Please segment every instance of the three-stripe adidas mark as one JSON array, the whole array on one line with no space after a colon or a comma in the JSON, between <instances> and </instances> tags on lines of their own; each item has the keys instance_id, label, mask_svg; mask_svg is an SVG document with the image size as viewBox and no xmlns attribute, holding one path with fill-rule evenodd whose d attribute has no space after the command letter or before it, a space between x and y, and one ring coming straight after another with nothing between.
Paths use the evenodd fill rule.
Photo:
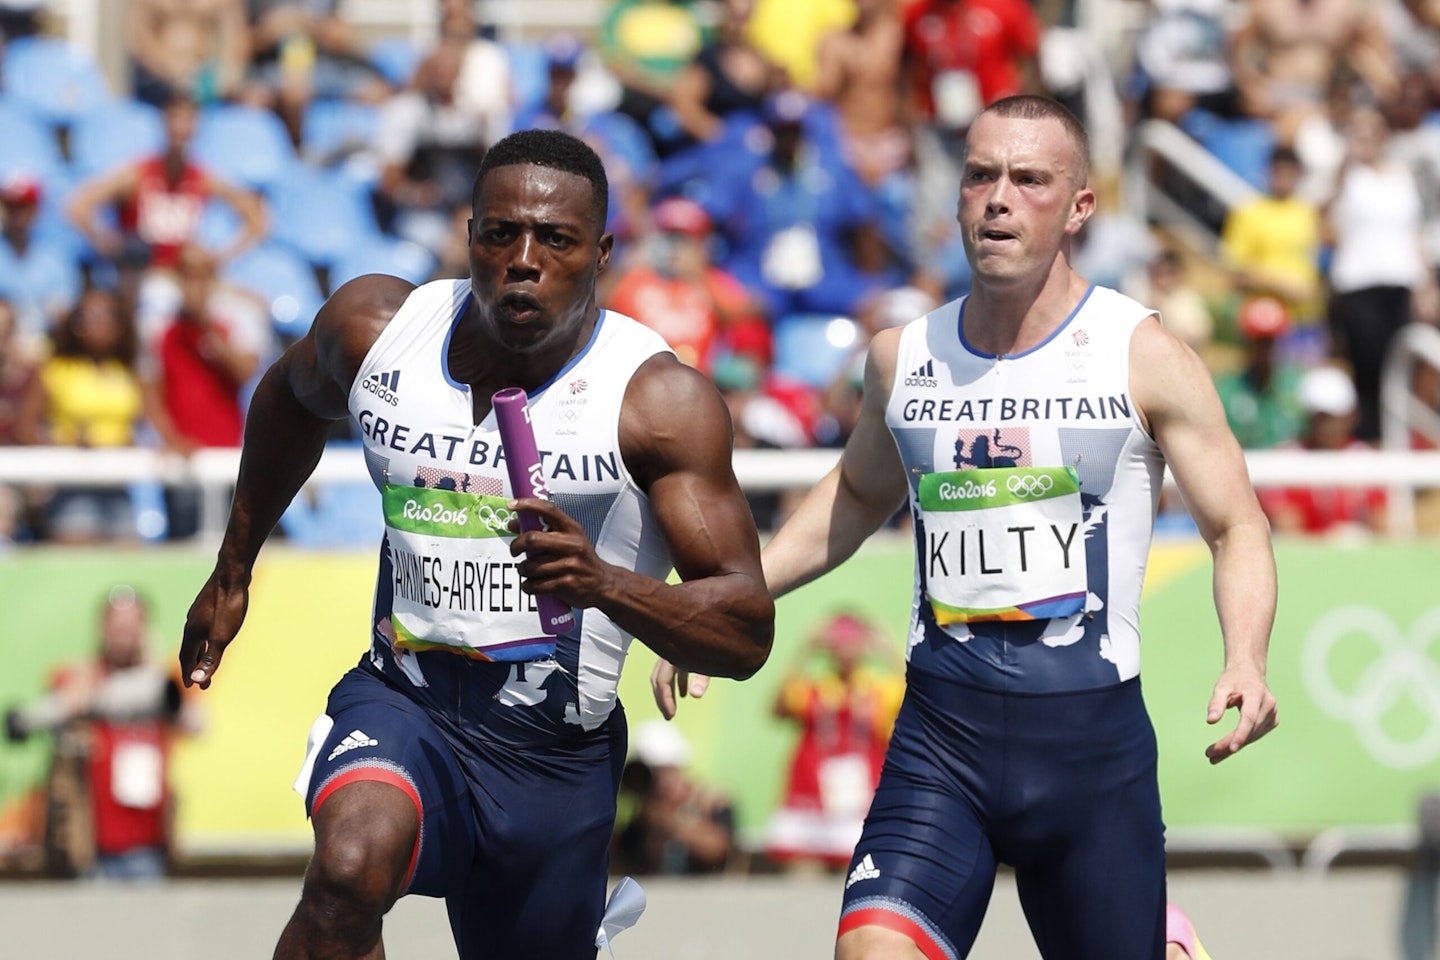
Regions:
<instances>
[{"instance_id":1,"label":"three-stripe adidas mark","mask_svg":"<svg viewBox=\"0 0 1440 960\"><path fill-rule=\"evenodd\" d=\"M345 736L335 747L327 758L327 762L334 759L340 755L356 748L378 746L378 740L370 737L361 730L357 729Z\"/></svg>"},{"instance_id":2,"label":"three-stripe adidas mark","mask_svg":"<svg viewBox=\"0 0 1440 960\"><path fill-rule=\"evenodd\" d=\"M938 386L938 381L935 375L933 358L918 367L904 379L905 386L934 387Z\"/></svg>"},{"instance_id":3,"label":"three-stripe adidas mark","mask_svg":"<svg viewBox=\"0 0 1440 960\"><path fill-rule=\"evenodd\" d=\"M363 381L362 385L365 390L375 395L380 399L392 406L398 405L397 391L401 371L397 369L388 372L372 374Z\"/></svg>"},{"instance_id":4,"label":"three-stripe adidas mark","mask_svg":"<svg viewBox=\"0 0 1440 960\"><path fill-rule=\"evenodd\" d=\"M850 873L846 882L847 889L854 884L863 880L880 878L881 872L875 865L870 854L866 854Z\"/></svg>"}]
</instances>

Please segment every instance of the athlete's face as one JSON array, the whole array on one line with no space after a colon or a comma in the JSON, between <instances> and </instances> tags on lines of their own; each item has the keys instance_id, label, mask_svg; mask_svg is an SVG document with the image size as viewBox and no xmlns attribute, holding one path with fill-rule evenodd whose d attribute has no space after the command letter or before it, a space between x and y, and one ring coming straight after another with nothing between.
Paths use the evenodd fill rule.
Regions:
<instances>
[{"instance_id":1,"label":"athlete's face","mask_svg":"<svg viewBox=\"0 0 1440 960\"><path fill-rule=\"evenodd\" d=\"M1094 210L1094 193L1084 187L1082 165L1074 144L1059 120L1007 118L986 112L971 126L962 174L958 218L966 251L977 281L995 283L1028 279L1049 271L1067 239L1077 233Z\"/></svg>"},{"instance_id":2,"label":"athlete's face","mask_svg":"<svg viewBox=\"0 0 1440 960\"><path fill-rule=\"evenodd\" d=\"M593 316L596 276L608 261L613 241L593 207L592 184L583 176L536 165L519 164L494 168L485 175L469 227L471 282L480 319L488 333L516 352L532 352L557 341Z\"/></svg>"}]
</instances>

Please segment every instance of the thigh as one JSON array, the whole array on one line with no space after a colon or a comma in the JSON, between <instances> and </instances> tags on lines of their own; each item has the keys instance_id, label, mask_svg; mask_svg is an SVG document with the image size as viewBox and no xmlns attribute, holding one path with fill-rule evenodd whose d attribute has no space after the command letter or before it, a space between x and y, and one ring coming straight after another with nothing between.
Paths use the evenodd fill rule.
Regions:
<instances>
[{"instance_id":1,"label":"thigh","mask_svg":"<svg viewBox=\"0 0 1440 960\"><path fill-rule=\"evenodd\" d=\"M462 887L446 899L460 960L592 960L606 895L609 845L614 826L619 778L625 755L626 734L623 714L618 708L607 722L607 738L580 750L526 748L486 742L467 762L467 772L476 786L479 845L474 869Z\"/></svg>"},{"instance_id":2,"label":"thigh","mask_svg":"<svg viewBox=\"0 0 1440 960\"><path fill-rule=\"evenodd\" d=\"M332 722L328 732L311 744L312 769L304 789L307 813L312 817L341 787L358 782L384 782L403 792L415 806L420 826L413 847L406 892L440 897L463 883L474 861L475 837L469 790L455 755L429 716L419 706L363 666L348 672L332 691L325 716Z\"/></svg>"},{"instance_id":3,"label":"thigh","mask_svg":"<svg viewBox=\"0 0 1440 960\"><path fill-rule=\"evenodd\" d=\"M980 818L970 800L941 785L901 775L888 765L873 802L847 876L839 931L841 935L864 926L881 926L907 935L929 960L954 960L967 955L977 935L992 892L996 868L994 852Z\"/></svg>"},{"instance_id":4,"label":"thigh","mask_svg":"<svg viewBox=\"0 0 1440 960\"><path fill-rule=\"evenodd\" d=\"M1138 701L1138 685L1131 705L1116 698L1113 713L1130 717L1130 729L1100 729L1080 720L1074 737L1086 730L1110 745L1108 750L1074 742L1068 750L1053 742L1050 749L1083 762L1072 763L1031 756L1031 760L1051 767L1048 788L1039 776L1028 779L1035 802L1025 816L1029 821L1016 865L1016 880L1021 903L1041 954L1048 960L1162 960L1164 949L1165 875L1164 842L1153 730Z\"/></svg>"}]
</instances>

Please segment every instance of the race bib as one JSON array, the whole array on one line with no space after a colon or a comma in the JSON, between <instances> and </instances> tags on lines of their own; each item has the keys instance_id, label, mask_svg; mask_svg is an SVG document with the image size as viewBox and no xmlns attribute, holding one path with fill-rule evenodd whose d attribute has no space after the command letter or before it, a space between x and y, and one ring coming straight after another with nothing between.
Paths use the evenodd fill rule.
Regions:
<instances>
[{"instance_id":1,"label":"race bib","mask_svg":"<svg viewBox=\"0 0 1440 960\"><path fill-rule=\"evenodd\" d=\"M967 70L946 70L938 73L933 77L931 89L936 115L937 125L954 129L967 129L984 106L978 81L974 73Z\"/></svg>"},{"instance_id":2,"label":"race bib","mask_svg":"<svg viewBox=\"0 0 1440 960\"><path fill-rule=\"evenodd\" d=\"M925 535L921 559L926 580L926 591L937 622L942 625L986 620L1023 621L1066 617L1083 610L1088 587L1082 511L1078 474L1070 467L976 469L923 475L918 488Z\"/></svg>"},{"instance_id":3,"label":"race bib","mask_svg":"<svg viewBox=\"0 0 1440 960\"><path fill-rule=\"evenodd\" d=\"M452 649L494 660L529 660L554 654L555 640L540 631L536 598L520 590L519 559L510 555L509 544L515 535L508 527L513 515L504 497L386 484L382 496L394 580L391 620L397 646L413 650Z\"/></svg>"},{"instance_id":4,"label":"race bib","mask_svg":"<svg viewBox=\"0 0 1440 960\"><path fill-rule=\"evenodd\" d=\"M771 238L763 254L761 268L764 279L776 288L790 290L806 289L821 281L823 270L818 240L813 226L802 224L780 230Z\"/></svg>"},{"instance_id":5,"label":"race bib","mask_svg":"<svg viewBox=\"0 0 1440 960\"><path fill-rule=\"evenodd\" d=\"M114 801L120 806L132 809L149 810L157 808L162 803L164 788L164 761L162 751L156 744L141 740L127 740L122 738L115 742L111 756L111 791Z\"/></svg>"}]
</instances>

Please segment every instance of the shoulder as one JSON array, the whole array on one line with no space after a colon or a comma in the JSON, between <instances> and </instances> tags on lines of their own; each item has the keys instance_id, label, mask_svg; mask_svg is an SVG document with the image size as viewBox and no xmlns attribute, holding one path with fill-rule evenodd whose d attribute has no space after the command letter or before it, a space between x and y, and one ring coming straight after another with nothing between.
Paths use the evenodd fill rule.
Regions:
<instances>
[{"instance_id":1,"label":"shoulder","mask_svg":"<svg viewBox=\"0 0 1440 960\"><path fill-rule=\"evenodd\" d=\"M1156 422L1178 411L1195 410L1195 404L1206 397L1215 398L1216 390L1210 372L1198 355L1177 336L1162 326L1153 313L1136 325L1131 334L1129 348L1130 389L1143 421L1152 432Z\"/></svg>"},{"instance_id":2,"label":"shoulder","mask_svg":"<svg viewBox=\"0 0 1440 960\"><path fill-rule=\"evenodd\" d=\"M371 274L355 278L336 290L318 313L309 335L321 361L348 385L364 358L387 325L417 288L406 280L387 275Z\"/></svg>"},{"instance_id":3,"label":"shoulder","mask_svg":"<svg viewBox=\"0 0 1440 960\"><path fill-rule=\"evenodd\" d=\"M641 364L632 377L626 391L625 412L650 418L688 417L695 407L723 401L713 381L698 370L680 361L674 354L667 351L655 354Z\"/></svg>"}]
</instances>

